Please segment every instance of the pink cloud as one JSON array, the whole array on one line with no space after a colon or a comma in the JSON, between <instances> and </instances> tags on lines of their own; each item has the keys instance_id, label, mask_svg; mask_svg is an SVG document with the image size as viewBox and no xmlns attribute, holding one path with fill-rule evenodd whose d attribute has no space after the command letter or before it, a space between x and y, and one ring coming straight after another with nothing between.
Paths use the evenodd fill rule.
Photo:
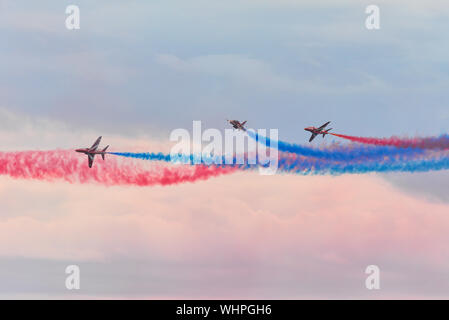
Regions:
<instances>
[{"instance_id":1,"label":"pink cloud","mask_svg":"<svg viewBox=\"0 0 449 320\"><path fill-rule=\"evenodd\" d=\"M0 179L0 201L7 204L8 213L0 219L0 255L95 261L102 261L119 257L162 260L168 263L194 264L203 269L205 277L237 276L258 282L260 270L269 267L275 270L300 275L317 276L322 273L329 277L333 274L332 268L359 268L361 280L365 265L396 262L400 265L419 264L430 270L447 268L448 219L449 206L411 197L395 189L374 175L357 175L337 177L262 176L252 173L239 173L234 175L201 182L170 187L139 188L135 187L106 187L87 185L17 181L6 178ZM206 268L211 263L222 265L222 269ZM23 203L21 199L42 199L32 203ZM396 270L391 270L390 277L394 277Z\"/></svg>"}]
</instances>

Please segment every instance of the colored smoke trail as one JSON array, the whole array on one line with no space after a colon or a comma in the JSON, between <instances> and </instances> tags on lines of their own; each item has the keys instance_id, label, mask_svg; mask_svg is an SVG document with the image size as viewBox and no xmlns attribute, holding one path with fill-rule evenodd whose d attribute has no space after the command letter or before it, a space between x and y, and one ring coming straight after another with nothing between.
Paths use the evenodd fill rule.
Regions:
<instances>
[{"instance_id":1,"label":"colored smoke trail","mask_svg":"<svg viewBox=\"0 0 449 320\"><path fill-rule=\"evenodd\" d=\"M19 179L32 179L48 181L62 180L71 183L96 183L109 186L122 185L150 186L155 185L168 185L186 182L192 182L234 172L237 168L221 168L203 165L195 166L180 165L176 166L154 166L149 170L132 163L123 163L110 158L103 162L98 156L92 169L88 168L86 157L76 154L72 151L57 150L59 151L34 151L12 152L0 152L0 175L6 175Z\"/></svg>"},{"instance_id":2,"label":"colored smoke trail","mask_svg":"<svg viewBox=\"0 0 449 320\"><path fill-rule=\"evenodd\" d=\"M84 156L76 154L72 151L62 151L34 151L12 152L0 152L0 175L6 175L18 179L32 179L46 181L65 181L71 183L96 183L108 186L123 185L148 186L161 185L168 185L203 180L224 174L234 173L238 170L252 170L257 169L258 165L207 165L203 164L193 165L176 165L152 164L148 169L133 162L117 161L110 157L104 161L97 158L92 169L88 169L87 162ZM434 152L429 156L419 157L415 159L395 157L365 161L358 161L336 162L328 159L310 158L288 153L279 153L279 172L306 175L322 175L327 174L336 175L352 173L385 172L422 172L434 170L449 170L449 155L444 152ZM138 156L142 159L169 161L170 155L159 153L147 153L146 156ZM131 153L116 153L121 156L140 155Z\"/></svg>"},{"instance_id":3,"label":"colored smoke trail","mask_svg":"<svg viewBox=\"0 0 449 320\"><path fill-rule=\"evenodd\" d=\"M293 153L302 156L314 157L336 161L346 161L361 160L380 159L389 156L405 156L413 157L426 151L410 148L398 149L391 146L377 147L354 145L340 146L342 145L334 145L325 149L312 148L307 146L289 143L279 140L277 146L278 151ZM268 147L271 145L271 140L267 137L259 136L255 131L248 130L247 133L249 137Z\"/></svg>"},{"instance_id":4,"label":"colored smoke trail","mask_svg":"<svg viewBox=\"0 0 449 320\"><path fill-rule=\"evenodd\" d=\"M449 135L445 134L437 137L413 138L400 138L398 137L382 138L360 137L344 135L335 133L329 133L329 134L345 139L355 142L380 146L391 146L401 148L433 149L438 149L442 150L449 149Z\"/></svg>"},{"instance_id":5,"label":"colored smoke trail","mask_svg":"<svg viewBox=\"0 0 449 320\"><path fill-rule=\"evenodd\" d=\"M434 155L429 158L405 159L391 158L379 161L369 161L340 163L321 159L316 159L293 156L282 156L279 162L279 172L292 173L304 175L323 175L328 174L332 175L353 174L362 174L374 172L380 173L397 172L410 172L408 173L445 170L449 170L449 156L446 154Z\"/></svg>"},{"instance_id":6,"label":"colored smoke trail","mask_svg":"<svg viewBox=\"0 0 449 320\"><path fill-rule=\"evenodd\" d=\"M374 172L423 172L449 169L449 155L445 152L436 152L429 154L421 154L414 158L398 156L379 159L348 161L337 162L332 160L313 157L306 157L288 153L280 153L278 161L279 165L279 172L284 173L290 173L304 175L323 175L328 174L332 175L351 174L358 174ZM158 154L152 153L111 153L118 155L149 160L163 161L170 162L170 155L159 153ZM257 169L258 165L253 165L245 164L241 165L237 164L227 164L220 167L224 169L229 168L244 170L250 170ZM193 156L186 155L187 159Z\"/></svg>"},{"instance_id":7,"label":"colored smoke trail","mask_svg":"<svg viewBox=\"0 0 449 320\"><path fill-rule=\"evenodd\" d=\"M140 159L145 160L149 160L160 161L169 162L171 161L170 154L156 153L142 153L122 152L109 152L109 154L114 155L116 155L124 157Z\"/></svg>"},{"instance_id":8,"label":"colored smoke trail","mask_svg":"<svg viewBox=\"0 0 449 320\"><path fill-rule=\"evenodd\" d=\"M202 164L196 165L171 165L155 164L147 169L133 162L117 161L110 157L104 161L97 158L92 169L88 168L86 158L71 151L25 151L23 152L0 152L0 175L6 175L19 179L31 179L47 181L65 181L71 183L96 183L109 186L120 185L150 186L157 185L168 185L203 180L224 174L232 173L238 170L250 170L257 169L258 165L223 165L219 166ZM328 174L335 175L351 173L386 172L418 172L449 169L449 158L447 154L442 152L435 152L429 157L415 159L395 157L366 161L358 161L336 162L332 160L315 158L309 158L292 154L280 153L279 160L279 172L307 175L312 174ZM143 159L162 161L170 161L170 155L159 153L136 154L130 153L117 153L117 155L136 156Z\"/></svg>"},{"instance_id":9,"label":"colored smoke trail","mask_svg":"<svg viewBox=\"0 0 449 320\"><path fill-rule=\"evenodd\" d=\"M109 152L108 154L137 159L146 160L160 161L167 162L189 164L203 164L208 165L213 164L220 165L226 163L226 156L216 156L196 155L191 154L189 155L178 154L173 161L170 154L158 153L153 153L149 152L143 153L121 152ZM231 157L233 163L236 163L236 157Z\"/></svg>"}]
</instances>

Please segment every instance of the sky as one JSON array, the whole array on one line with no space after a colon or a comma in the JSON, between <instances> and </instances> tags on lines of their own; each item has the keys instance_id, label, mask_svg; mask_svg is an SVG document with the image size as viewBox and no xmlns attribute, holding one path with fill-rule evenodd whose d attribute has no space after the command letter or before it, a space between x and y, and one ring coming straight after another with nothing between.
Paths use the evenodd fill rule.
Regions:
<instances>
[{"instance_id":1,"label":"sky","mask_svg":"<svg viewBox=\"0 0 449 320\"><path fill-rule=\"evenodd\" d=\"M0 151L71 149L90 145L99 134L114 151L166 152L170 150L169 132L180 127L191 131L193 120L201 120L204 128L227 129L225 119L242 119L254 128L277 128L280 139L304 144L310 136L302 128L331 120L336 132L362 136L428 136L446 133L449 120L449 34L449 7L444 1L254 0L226 1L38 1L4 1L0 2ZM260 175L254 172L241 172L198 182L173 186L138 187L18 180L0 176L0 298L87 298L230 298L333 299L448 298L449 218L448 171L415 174L377 174L332 176ZM65 266L75 264L81 267L81 290L69 291L65 288ZM65 29L65 7L71 3L80 6L80 30ZM365 267L377 264L381 273L381 290L365 289ZM365 29L365 7L373 3L380 7L380 30ZM329 136L318 145L341 140Z\"/></svg>"}]
</instances>

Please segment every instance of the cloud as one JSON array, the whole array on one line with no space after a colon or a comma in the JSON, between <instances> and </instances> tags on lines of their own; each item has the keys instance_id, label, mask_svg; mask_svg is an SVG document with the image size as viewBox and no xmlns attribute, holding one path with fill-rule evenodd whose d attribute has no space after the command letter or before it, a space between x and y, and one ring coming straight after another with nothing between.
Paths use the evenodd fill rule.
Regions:
<instances>
[{"instance_id":1,"label":"cloud","mask_svg":"<svg viewBox=\"0 0 449 320\"><path fill-rule=\"evenodd\" d=\"M223 78L232 83L242 84L249 87L278 92L293 92L297 93L304 92L340 93L347 92L363 91L376 88L383 88L382 82L374 76L370 75L358 74L363 78L362 82L345 84L335 87L329 87L324 83L317 79L306 79L305 75L298 74L294 77L280 74L274 70L274 68L264 61L243 55L230 54L199 56L184 60L172 54L158 54L155 61L176 71L202 74L209 77ZM318 62L305 60L304 63L316 66Z\"/></svg>"},{"instance_id":2,"label":"cloud","mask_svg":"<svg viewBox=\"0 0 449 320\"><path fill-rule=\"evenodd\" d=\"M223 119L232 114L248 118L266 127L273 122L275 127L283 126L292 139L297 136L297 121L285 121L284 116L274 115L271 110L280 109L292 119L299 119L306 124L326 114L344 127L373 134L396 134L407 131L413 121L428 132L443 127L446 98L443 93L448 83L445 58L448 52L443 33L433 31L445 29L445 20L435 16L444 12L444 2L433 1L432 15L425 14L432 4L415 1L418 10L412 12L401 1L381 2L381 30L372 33L364 28L365 4L346 1L299 2L295 1L242 1L237 7L231 3L212 3L205 1L181 2L170 5L160 2L123 4L118 1L98 2L81 1L81 32L70 32L64 28L65 6L46 1L32 6L23 2L9 2L5 9L4 29L8 45L4 54L0 92L3 104L33 115L43 114L86 128L99 127L110 130L114 127L132 134L141 129L156 132L188 125L193 118L211 122L217 128ZM400 122L405 111L411 116L408 123ZM383 126L366 124L366 116ZM27 18L35 13L29 23Z\"/></svg>"},{"instance_id":3,"label":"cloud","mask_svg":"<svg viewBox=\"0 0 449 320\"><path fill-rule=\"evenodd\" d=\"M22 112L12 112L9 108L0 108L0 142L2 151L41 150L66 149L72 149L84 146L90 146L98 136L103 136L103 143L111 144L111 150L116 151L152 151L157 150L161 152L169 152L171 145L167 141L152 139L149 133L133 135L132 138L119 134L113 130L102 131L94 129L83 129L65 122L56 120L43 116L34 117Z\"/></svg>"},{"instance_id":4,"label":"cloud","mask_svg":"<svg viewBox=\"0 0 449 320\"><path fill-rule=\"evenodd\" d=\"M4 283L0 295L10 297L15 295L39 297L46 294L56 297L74 297L63 290L64 266L77 263L83 270L83 294L90 297L279 298L402 297L406 296L445 297L447 286L437 278L447 276L446 244L449 240L446 230L449 225L448 204L405 193L393 187L378 175L350 175L338 177L308 177L291 175L261 176L247 171L227 177L173 187L133 188L15 180L0 176L0 200L3 209L0 218L0 259L4 265L12 266L13 272L0 271L0 282ZM79 131L61 122L14 113L3 108L0 119L0 143L10 149L50 146L66 146L90 140L97 133ZM157 151L165 144L147 137L134 138L111 135L106 138L114 145ZM378 264L382 272L383 290L374 295L363 288L365 266ZM424 286L424 282L432 283L432 287ZM24 274L29 275L33 280L26 280Z\"/></svg>"},{"instance_id":5,"label":"cloud","mask_svg":"<svg viewBox=\"0 0 449 320\"><path fill-rule=\"evenodd\" d=\"M284 78L278 75L272 70L270 66L262 61L242 55L234 55L230 54L199 56L187 60L183 60L174 55L164 54L156 55L156 61L169 67L175 70L187 72L195 72L214 77L223 77L229 80L245 83L247 85L261 86L265 88L269 88L277 90L295 90L295 81L292 79Z\"/></svg>"},{"instance_id":6,"label":"cloud","mask_svg":"<svg viewBox=\"0 0 449 320\"><path fill-rule=\"evenodd\" d=\"M447 108L447 89L445 33L447 12L447 1L381 1L381 31L374 34L363 29L365 3L324 0L304 2L289 0L246 1L240 3L203 1L141 4L117 2L81 3L81 33L67 33L64 27L64 4L58 9L52 1L34 5L15 1L13 11L3 10L0 25L8 44L4 55L0 91L4 108L0 110L0 144L3 150L70 148L90 145L99 134L118 151L168 151L167 137L149 126L172 129L198 119L224 127L223 120L229 113L247 117L254 125L282 126L282 138L298 139L298 128L325 115L352 134L401 134L419 126L424 132L446 130L444 121ZM260 176L249 173L167 188L105 187L22 181L0 176L0 296L65 296L63 267L73 263L81 265L86 296L217 298L290 298L305 297L332 298L447 297L448 257L448 209L444 176L425 175L391 178L393 186L383 176L363 175L336 177ZM366 265L377 264L381 269L381 292L369 292L363 288ZM134 129L125 132L125 123Z\"/></svg>"},{"instance_id":7,"label":"cloud","mask_svg":"<svg viewBox=\"0 0 449 320\"><path fill-rule=\"evenodd\" d=\"M449 225L448 205L410 196L397 190L376 175L353 175L338 177L308 177L289 175L265 176L244 172L232 176L166 188L105 187L59 183L52 184L0 178L0 202L4 204L0 224L0 258L11 264L31 263L37 259L43 267L30 271L39 279L46 278L51 285L62 276L53 272L43 274L46 265L51 271L67 262L81 265L86 271L85 285L88 289L84 293L92 296L191 297L278 298L319 297L374 297L363 286L365 277L364 268L370 264L380 265L384 288L375 297L389 297L410 295L443 296L448 287L432 275L447 275L446 243L449 239L446 230ZM22 283L22 293L29 293L30 287L23 284L21 272L16 272L2 293L14 292L15 284ZM55 294L64 293L38 284L42 291L49 290ZM432 287L420 285L425 281L432 283Z\"/></svg>"},{"instance_id":8,"label":"cloud","mask_svg":"<svg viewBox=\"0 0 449 320\"><path fill-rule=\"evenodd\" d=\"M449 196L446 191L449 189L449 172L444 171L437 173L403 174L397 174L385 175L383 176L388 182L404 191L409 193L415 197L426 198L432 201L441 201L449 203Z\"/></svg>"}]
</instances>

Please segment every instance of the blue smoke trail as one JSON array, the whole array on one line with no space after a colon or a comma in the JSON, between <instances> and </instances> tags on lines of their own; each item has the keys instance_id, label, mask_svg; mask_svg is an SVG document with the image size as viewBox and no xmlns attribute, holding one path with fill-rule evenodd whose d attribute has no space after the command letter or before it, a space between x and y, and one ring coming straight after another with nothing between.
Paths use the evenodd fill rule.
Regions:
<instances>
[{"instance_id":1,"label":"blue smoke trail","mask_svg":"<svg viewBox=\"0 0 449 320\"><path fill-rule=\"evenodd\" d=\"M449 169L449 156L445 153L442 155L437 153L436 155L429 158L423 158L413 159L401 157L392 157L380 160L345 162L336 162L324 159L304 158L293 158L280 154L279 159L278 168L280 172L304 175L325 175L360 174L374 172L384 173L391 172L422 172L444 170ZM115 155L147 160L171 162L170 155L161 153L109 153ZM243 170L248 170L257 169L260 165L244 164L221 164L217 165L213 163L211 165L220 166L233 166ZM194 159L194 155L183 155L184 159L190 160ZM208 161L213 159L209 157ZM202 162L203 165L207 163Z\"/></svg>"},{"instance_id":2,"label":"blue smoke trail","mask_svg":"<svg viewBox=\"0 0 449 320\"><path fill-rule=\"evenodd\" d=\"M147 160L161 161L168 162L190 164L204 164L208 165L213 164L226 164L227 156L214 156L200 155L190 154L192 155L177 154L173 160L170 154L158 153L142 153L120 152L109 152L109 154L138 159ZM232 163L236 163L236 157L232 157Z\"/></svg>"},{"instance_id":3,"label":"blue smoke trail","mask_svg":"<svg viewBox=\"0 0 449 320\"><path fill-rule=\"evenodd\" d=\"M292 153L303 156L312 157L337 161L347 161L368 159L379 158L383 158L387 156L393 156L397 155L402 156L413 156L424 153L426 150L409 148L400 149L389 146L365 146L363 145L333 146L327 150L314 148L282 141L278 140L277 147L279 151ZM268 147L272 145L270 138L266 137L260 136L255 132L248 129L247 133L249 137Z\"/></svg>"},{"instance_id":4,"label":"blue smoke trail","mask_svg":"<svg viewBox=\"0 0 449 320\"><path fill-rule=\"evenodd\" d=\"M363 174L373 172L381 173L396 172L408 172L412 173L417 172L424 172L444 170L449 169L449 157L445 156L429 159L423 159L404 161L396 159L391 159L378 162L373 161L369 162L343 163L339 163L324 161L322 160L314 161L298 159L289 163L288 161L279 164L279 169L281 172L298 174L303 175L324 175L328 174L332 175L353 174Z\"/></svg>"},{"instance_id":5,"label":"blue smoke trail","mask_svg":"<svg viewBox=\"0 0 449 320\"><path fill-rule=\"evenodd\" d=\"M111 154L125 157L134 158L145 160L150 160L161 161L170 162L171 160L170 155L165 154L161 153L141 153L121 152L109 152L109 154Z\"/></svg>"}]
</instances>

